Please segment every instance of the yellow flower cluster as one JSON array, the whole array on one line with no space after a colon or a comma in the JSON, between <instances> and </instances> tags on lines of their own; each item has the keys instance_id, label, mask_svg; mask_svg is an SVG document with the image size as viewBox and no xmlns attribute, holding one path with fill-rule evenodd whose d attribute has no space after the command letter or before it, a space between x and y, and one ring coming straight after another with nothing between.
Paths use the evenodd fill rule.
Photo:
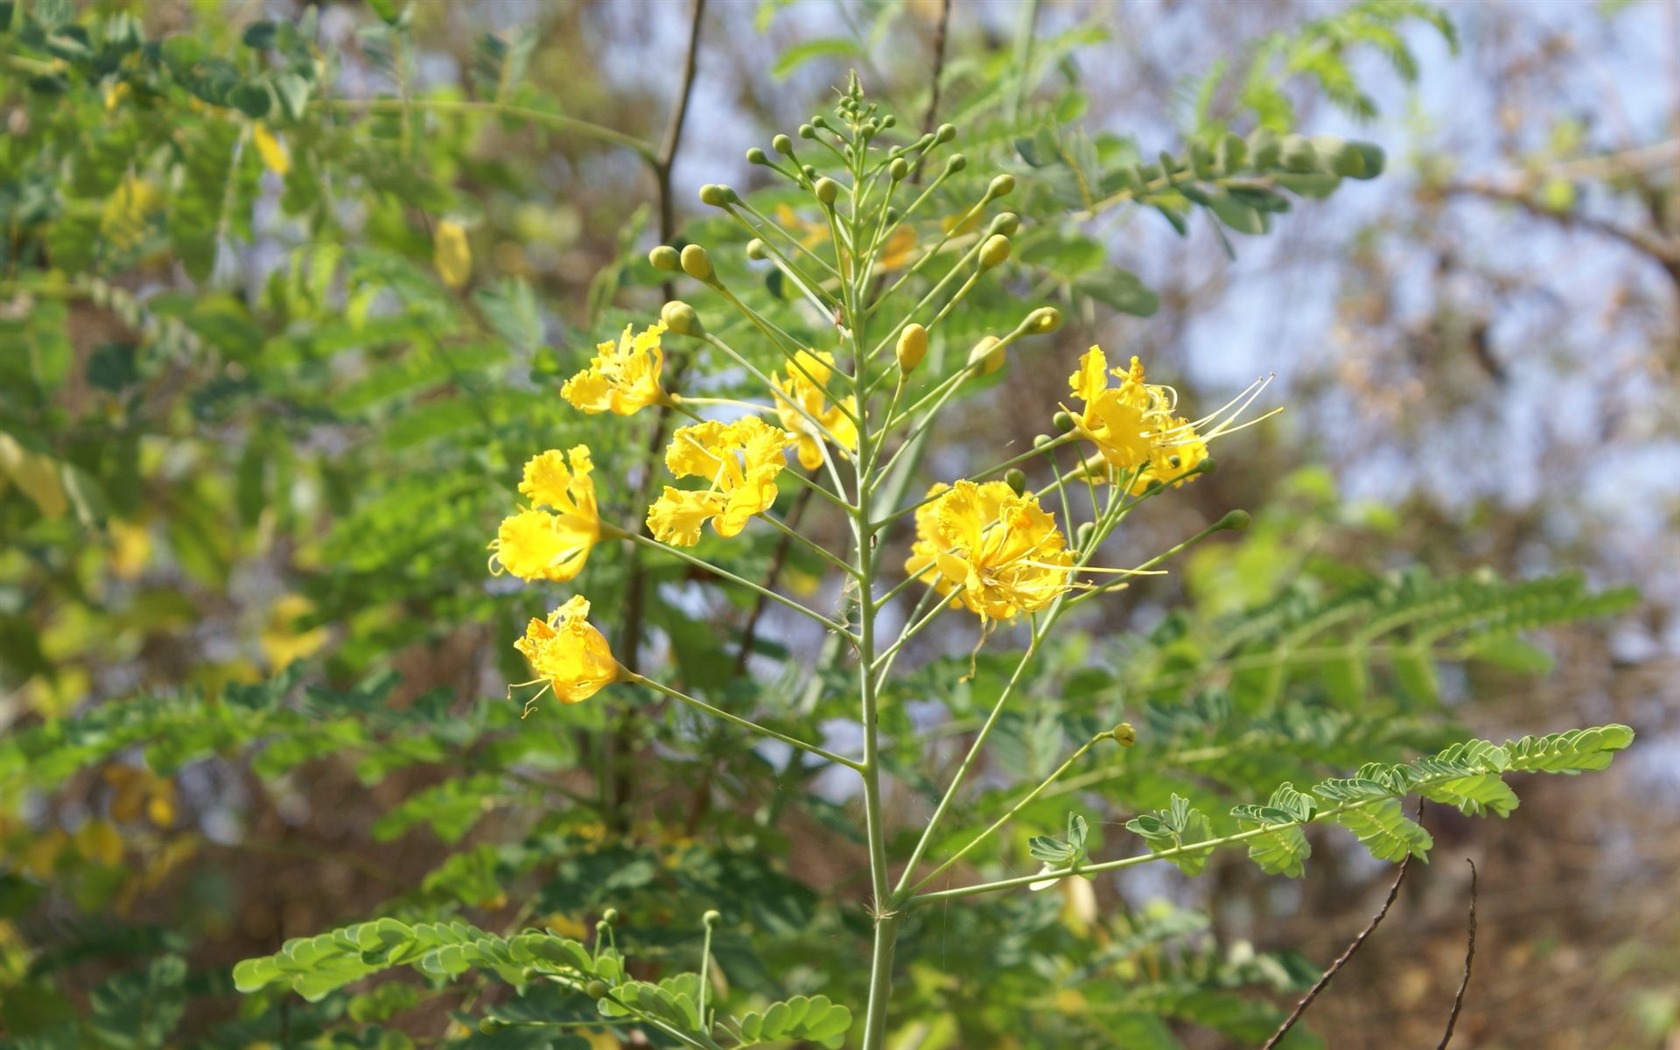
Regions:
<instances>
[{"instance_id":1,"label":"yellow flower cluster","mask_svg":"<svg viewBox=\"0 0 1680 1050\"><path fill-rule=\"evenodd\" d=\"M932 572L929 582L941 595L954 594L952 604L962 604L985 620L1006 620L1044 608L1070 587L1073 559L1052 514L1042 509L1034 495L1016 493L1007 483L960 480L950 487L936 485L916 514L917 538L904 568L912 577Z\"/></svg>"},{"instance_id":2,"label":"yellow flower cluster","mask_svg":"<svg viewBox=\"0 0 1680 1050\"><path fill-rule=\"evenodd\" d=\"M657 322L633 336L633 326L627 325L616 345L610 341L598 344L597 353L587 368L574 376L563 385L561 395L568 402L585 413L594 414L608 412L628 416L645 407L668 402L668 396L661 385L661 372L664 358L661 337L666 330L664 322Z\"/></svg>"},{"instance_id":3,"label":"yellow flower cluster","mask_svg":"<svg viewBox=\"0 0 1680 1050\"><path fill-rule=\"evenodd\" d=\"M554 696L563 703L574 704L587 699L620 676L621 668L612 655L605 637L587 619L591 603L579 594L549 614L546 620L532 618L523 637L513 644L523 654Z\"/></svg>"},{"instance_id":4,"label":"yellow flower cluster","mask_svg":"<svg viewBox=\"0 0 1680 1050\"><path fill-rule=\"evenodd\" d=\"M506 571L522 579L564 582L579 575L593 546L599 540L601 528L591 474L593 465L588 447L579 444L563 457L558 450L545 451L526 463L519 491L532 501L533 506L504 519L489 547L491 573Z\"/></svg>"},{"instance_id":5,"label":"yellow flower cluster","mask_svg":"<svg viewBox=\"0 0 1680 1050\"><path fill-rule=\"evenodd\" d=\"M849 396L837 405L828 404L824 390L833 375L834 358L831 353L801 350L789 364L785 381L779 377L773 378L778 416L796 450L801 466L808 470L820 467L823 461L822 445L825 431L841 448L855 452L857 442L855 398Z\"/></svg>"},{"instance_id":6,"label":"yellow flower cluster","mask_svg":"<svg viewBox=\"0 0 1680 1050\"><path fill-rule=\"evenodd\" d=\"M1156 482L1180 484L1207 456L1206 446L1194 424L1176 414L1176 392L1170 387L1146 383L1142 365L1134 355L1128 368L1107 370L1107 359L1100 347L1092 346L1081 359L1078 370L1068 378L1073 396L1085 402L1085 408L1077 413L1068 410L1079 433L1092 442L1111 469L1111 481L1130 477L1132 493L1140 493ZM1108 384L1110 374L1121 381L1116 387Z\"/></svg>"},{"instance_id":7,"label":"yellow flower cluster","mask_svg":"<svg viewBox=\"0 0 1680 1050\"><path fill-rule=\"evenodd\" d=\"M648 512L647 523L656 540L680 546L697 544L701 528L709 519L718 535L727 538L738 534L753 515L767 511L777 496L776 477L784 467L788 434L751 415L731 423L708 421L677 429L666 454L667 468L678 478L694 476L706 479L710 486L703 490L682 490L667 486Z\"/></svg>"}]
</instances>

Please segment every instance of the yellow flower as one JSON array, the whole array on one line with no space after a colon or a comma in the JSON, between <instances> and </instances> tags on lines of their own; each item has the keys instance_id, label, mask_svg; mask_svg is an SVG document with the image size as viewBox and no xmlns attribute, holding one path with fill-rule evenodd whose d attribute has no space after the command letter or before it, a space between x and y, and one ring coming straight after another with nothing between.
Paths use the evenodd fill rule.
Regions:
<instances>
[{"instance_id":1,"label":"yellow flower","mask_svg":"<svg viewBox=\"0 0 1680 1050\"><path fill-rule=\"evenodd\" d=\"M543 452L526 463L519 491L530 499L534 506L508 517L500 525L496 539L491 542L490 572L506 571L525 580L567 581L581 572L592 546L599 540L601 529L591 474L592 462L588 448L579 444L563 457L557 449Z\"/></svg>"},{"instance_id":2,"label":"yellow flower","mask_svg":"<svg viewBox=\"0 0 1680 1050\"><path fill-rule=\"evenodd\" d=\"M444 284L451 289L460 290L470 281L472 269L472 254L465 227L459 222L452 220L441 220L436 226L434 233L434 266Z\"/></svg>"},{"instance_id":3,"label":"yellow flower","mask_svg":"<svg viewBox=\"0 0 1680 1050\"><path fill-rule=\"evenodd\" d=\"M118 251L132 251L142 245L165 204L164 196L155 184L144 178L128 175L109 195L101 209L100 231L110 245Z\"/></svg>"},{"instance_id":4,"label":"yellow flower","mask_svg":"<svg viewBox=\"0 0 1680 1050\"><path fill-rule=\"evenodd\" d=\"M666 465L675 477L698 476L709 480L709 490L686 491L668 487L650 509L647 522L656 539L679 546L690 546L698 542L700 527L709 519L718 535L727 538L738 534L751 516L764 512L773 504L777 494L776 477L786 464L784 451L790 435L750 415L729 424L711 420L677 429L666 454Z\"/></svg>"},{"instance_id":5,"label":"yellow flower","mask_svg":"<svg viewBox=\"0 0 1680 1050\"><path fill-rule=\"evenodd\" d=\"M916 518L918 536L905 570L913 575L931 570L930 584L942 595L963 587L953 598L985 620L1005 620L1043 608L1070 587L1073 558L1052 514L1043 510L1033 495L1017 495L1007 483L998 480L980 484L961 479L948 489L936 485L930 493L934 498L917 510Z\"/></svg>"},{"instance_id":6,"label":"yellow flower","mask_svg":"<svg viewBox=\"0 0 1680 1050\"><path fill-rule=\"evenodd\" d=\"M288 174L291 166L289 155L284 145L278 138L265 124L259 122L254 125L252 132L253 141L264 167L282 178Z\"/></svg>"},{"instance_id":7,"label":"yellow flower","mask_svg":"<svg viewBox=\"0 0 1680 1050\"><path fill-rule=\"evenodd\" d=\"M664 403L669 397L660 385L663 355L660 337L666 330L664 322L657 322L633 336L633 326L627 325L616 345L610 341L600 343L589 367L573 376L562 387L562 397L575 407L586 413L610 412L621 415L629 415L647 406Z\"/></svg>"},{"instance_id":8,"label":"yellow flower","mask_svg":"<svg viewBox=\"0 0 1680 1050\"><path fill-rule=\"evenodd\" d=\"M876 262L876 272L889 272L904 268L911 260L917 246L917 233L909 225L899 225L880 246ZM778 204L775 211L776 222L799 240L805 249L814 249L828 242L830 238L830 230L826 221L816 222L806 220L786 204ZM969 224L971 228L977 224L977 220Z\"/></svg>"},{"instance_id":9,"label":"yellow flower","mask_svg":"<svg viewBox=\"0 0 1680 1050\"><path fill-rule=\"evenodd\" d=\"M1176 414L1177 394L1171 387L1147 383L1139 358L1132 357L1129 368L1107 371L1107 360L1101 348L1093 345L1081 359L1079 369L1069 378L1071 393L1086 403L1081 413L1070 413L1080 434L1092 442L1111 469L1111 481L1130 475L1132 493L1140 493L1156 482L1183 483L1186 473L1207 458L1206 445L1194 424ZM1118 386L1108 386L1109 374L1120 379Z\"/></svg>"},{"instance_id":10,"label":"yellow flower","mask_svg":"<svg viewBox=\"0 0 1680 1050\"><path fill-rule=\"evenodd\" d=\"M855 452L857 439L855 422L856 398L848 396L838 405L828 405L823 389L833 376L834 357L830 353L801 350L789 364L785 383L780 377L773 378L778 416L782 425L793 439L801 465L807 470L819 468L823 461L822 441L824 430L840 447Z\"/></svg>"},{"instance_id":11,"label":"yellow flower","mask_svg":"<svg viewBox=\"0 0 1680 1050\"><path fill-rule=\"evenodd\" d=\"M587 621L590 603L578 594L550 613L546 620L532 618L523 637L514 643L514 647L524 655L545 685L561 703L574 704L587 699L620 676L621 670L604 636Z\"/></svg>"}]
</instances>

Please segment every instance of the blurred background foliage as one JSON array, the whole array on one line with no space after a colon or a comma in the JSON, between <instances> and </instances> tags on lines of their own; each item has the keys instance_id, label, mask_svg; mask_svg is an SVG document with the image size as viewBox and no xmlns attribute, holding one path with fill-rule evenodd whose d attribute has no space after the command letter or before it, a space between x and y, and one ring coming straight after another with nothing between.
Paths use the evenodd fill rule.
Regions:
<instances>
[{"instance_id":1,"label":"blurred background foliage","mask_svg":"<svg viewBox=\"0 0 1680 1050\"><path fill-rule=\"evenodd\" d=\"M1328 1046L1377 1047L1437 1039L1461 969L1468 855L1482 870L1478 970L1459 1031L1475 1046L1661 1045L1680 1029L1680 928L1663 893L1677 859L1674 765L1680 332L1680 8L1672 3L1581 5L1358 3L712 3L702 11L589 2L457 3L0 2L0 875L0 1035L17 1048L305 1045L611 1046L609 1033L476 1032L482 1015L593 1018L592 1003L405 978L356 984L309 1005L281 991L235 995L232 962L373 914L583 936L608 905L646 976L693 965L705 908L724 912L713 954L732 1001L821 993L855 1003L865 928L848 799L818 771L622 689L521 723L504 686L526 676L508 642L547 599L487 580L484 547L531 452L589 441L608 519L639 520L651 433L564 410L558 382L676 290L722 325L695 289L661 288L646 246L695 240L768 310L784 296L733 249L743 238L693 203L700 182L766 186L741 153L825 109L849 68L908 126L950 120L971 163L920 236L935 239L998 170L1017 174L1023 227L1006 287L946 330L951 361L1043 300L1060 304L1070 323L1013 358L991 391L926 453L931 480L1046 430L1077 352L1096 340L1208 407L1268 370L1284 417L1218 448L1224 469L1150 505L1115 542L1114 564L1147 558L1241 505L1257 516L1246 536L1213 541L1063 636L964 811L983 821L1096 727L1134 721L1139 746L1030 807L974 871L1031 871L1025 839L1059 830L1070 804L1091 815L1094 854L1124 855L1123 822L1179 793L1217 810L1372 759L1400 760L1455 739L1626 721L1648 742L1606 776L1529 786L1509 823L1471 822L1438 805L1425 814L1440 864L1412 872L1397 910L1308 1016ZM1253 1045L1373 911L1392 874L1341 839L1318 839L1304 879L1281 884L1224 855L1197 881L1158 871L939 908L905 931L895 1008L906 1047ZM845 739L846 685L808 672L823 640L684 569L600 549L583 583L618 648L715 704ZM955 635L919 646L892 711L893 801L912 835L989 698ZM705 553L738 574L816 589L822 572L754 532ZM1375 140L1392 158L1377 182L1377 154L1294 132ZM752 200L794 226L800 204L769 189ZM732 381L680 359L696 388ZM823 321L781 309L820 346ZM697 25L697 78L684 90L684 61Z\"/></svg>"}]
</instances>

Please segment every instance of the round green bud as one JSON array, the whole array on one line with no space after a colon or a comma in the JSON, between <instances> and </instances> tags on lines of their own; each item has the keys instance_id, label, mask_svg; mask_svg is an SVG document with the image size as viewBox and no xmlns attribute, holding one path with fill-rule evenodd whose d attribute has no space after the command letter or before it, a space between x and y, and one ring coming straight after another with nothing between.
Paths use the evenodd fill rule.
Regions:
<instances>
[{"instance_id":1,"label":"round green bud","mask_svg":"<svg viewBox=\"0 0 1680 1050\"><path fill-rule=\"evenodd\" d=\"M1095 536L1096 526L1094 522L1087 521L1079 525L1075 534L1077 548L1082 550L1090 546Z\"/></svg>"},{"instance_id":2,"label":"round green bud","mask_svg":"<svg viewBox=\"0 0 1680 1050\"><path fill-rule=\"evenodd\" d=\"M802 125L798 128L798 133L801 138L809 140L815 139L816 135L816 129L810 122Z\"/></svg>"},{"instance_id":3,"label":"round green bud","mask_svg":"<svg viewBox=\"0 0 1680 1050\"><path fill-rule=\"evenodd\" d=\"M758 147L751 147L746 152L745 157L748 163L756 165L766 165L769 163L767 155L764 150Z\"/></svg>"},{"instance_id":4,"label":"round green bud","mask_svg":"<svg viewBox=\"0 0 1680 1050\"><path fill-rule=\"evenodd\" d=\"M888 225L894 225L900 220L901 214L897 208L889 206L885 214L885 218Z\"/></svg>"},{"instance_id":5,"label":"round green bud","mask_svg":"<svg viewBox=\"0 0 1680 1050\"><path fill-rule=\"evenodd\" d=\"M648 256L648 262L658 270L669 272L677 272L681 267L680 256L678 250L668 245L659 245L650 250Z\"/></svg>"},{"instance_id":6,"label":"round green bud","mask_svg":"<svg viewBox=\"0 0 1680 1050\"><path fill-rule=\"evenodd\" d=\"M832 205L837 198L840 190L839 184L832 179L827 177L816 179L813 190L819 201L826 205Z\"/></svg>"},{"instance_id":7,"label":"round green bud","mask_svg":"<svg viewBox=\"0 0 1680 1050\"><path fill-rule=\"evenodd\" d=\"M906 178L910 170L908 162L902 156L893 159L889 166L889 174L893 182L898 182Z\"/></svg>"},{"instance_id":8,"label":"round green bud","mask_svg":"<svg viewBox=\"0 0 1680 1050\"><path fill-rule=\"evenodd\" d=\"M599 1001L607 997L611 991L610 987L603 981L596 979L587 982L583 989L584 993L592 999Z\"/></svg>"},{"instance_id":9,"label":"round green bud","mask_svg":"<svg viewBox=\"0 0 1680 1050\"><path fill-rule=\"evenodd\" d=\"M723 207L728 201L727 187L716 184L706 184L699 189L699 198L703 204L714 207Z\"/></svg>"},{"instance_id":10,"label":"round green bud","mask_svg":"<svg viewBox=\"0 0 1680 1050\"><path fill-rule=\"evenodd\" d=\"M897 340L896 359L901 370L907 373L914 369L924 358L928 347L928 333L923 325L916 323L911 323L902 330Z\"/></svg>"},{"instance_id":11,"label":"round green bud","mask_svg":"<svg viewBox=\"0 0 1680 1050\"><path fill-rule=\"evenodd\" d=\"M703 924L709 928L715 928L721 923L722 919L720 912L714 909L709 909L703 914L702 919Z\"/></svg>"},{"instance_id":12,"label":"round green bud","mask_svg":"<svg viewBox=\"0 0 1680 1050\"><path fill-rule=\"evenodd\" d=\"M1128 722L1121 722L1110 731L1110 735L1122 748L1129 748L1135 745L1137 738L1137 732L1134 726Z\"/></svg>"},{"instance_id":13,"label":"round green bud","mask_svg":"<svg viewBox=\"0 0 1680 1050\"><path fill-rule=\"evenodd\" d=\"M1073 431L1074 427L1074 419L1066 410L1056 412L1053 416L1052 421L1053 425L1063 432Z\"/></svg>"},{"instance_id":14,"label":"round green bud","mask_svg":"<svg viewBox=\"0 0 1680 1050\"><path fill-rule=\"evenodd\" d=\"M994 177L989 185L987 195L987 200L1000 198L1009 195L1015 187L1015 178L1006 172Z\"/></svg>"},{"instance_id":15,"label":"round green bud","mask_svg":"<svg viewBox=\"0 0 1680 1050\"><path fill-rule=\"evenodd\" d=\"M1002 264L1009 258L1011 251L1011 243L1008 237L1001 234L993 234L981 246L978 257L980 267L984 270L988 270Z\"/></svg>"},{"instance_id":16,"label":"round green bud","mask_svg":"<svg viewBox=\"0 0 1680 1050\"><path fill-rule=\"evenodd\" d=\"M611 925L617 922L619 918L619 914L616 908L607 907L602 914L601 922Z\"/></svg>"},{"instance_id":17,"label":"round green bud","mask_svg":"<svg viewBox=\"0 0 1680 1050\"><path fill-rule=\"evenodd\" d=\"M953 155L947 160L946 167L946 172L949 174L960 172L966 168L967 164L967 159L965 155L958 153Z\"/></svg>"},{"instance_id":18,"label":"round green bud","mask_svg":"<svg viewBox=\"0 0 1680 1050\"><path fill-rule=\"evenodd\" d=\"M956 136L957 130L954 125L947 123L941 125L935 130L934 137L935 142L941 144L951 141Z\"/></svg>"},{"instance_id":19,"label":"round green bud","mask_svg":"<svg viewBox=\"0 0 1680 1050\"><path fill-rule=\"evenodd\" d=\"M1050 443L1053 439L1049 434L1035 434L1032 440L1032 447L1037 448L1041 448Z\"/></svg>"},{"instance_id":20,"label":"round green bud","mask_svg":"<svg viewBox=\"0 0 1680 1050\"><path fill-rule=\"evenodd\" d=\"M489 1035L499 1033L511 1027L508 1023L498 1018L486 1017L481 1019L477 1026L479 1033Z\"/></svg>"},{"instance_id":21,"label":"round green bud","mask_svg":"<svg viewBox=\"0 0 1680 1050\"><path fill-rule=\"evenodd\" d=\"M1217 468L1216 460L1210 457L1202 460L1196 467L1196 473L1205 474L1212 474Z\"/></svg>"},{"instance_id":22,"label":"round green bud","mask_svg":"<svg viewBox=\"0 0 1680 1050\"><path fill-rule=\"evenodd\" d=\"M685 302L673 300L664 304L661 309L660 318L670 332L682 335L700 336L703 332L703 327L694 309Z\"/></svg>"},{"instance_id":23,"label":"round green bud","mask_svg":"<svg viewBox=\"0 0 1680 1050\"><path fill-rule=\"evenodd\" d=\"M1006 348L996 336L986 336L981 339L970 352L967 363L970 368L975 369L982 375L988 375L996 372L1002 368L1006 358Z\"/></svg>"},{"instance_id":24,"label":"round green bud","mask_svg":"<svg viewBox=\"0 0 1680 1050\"><path fill-rule=\"evenodd\" d=\"M833 130L823 115L817 114L811 119L810 124L819 129L832 131Z\"/></svg>"},{"instance_id":25,"label":"round green bud","mask_svg":"<svg viewBox=\"0 0 1680 1050\"><path fill-rule=\"evenodd\" d=\"M1023 328L1027 331L1034 334L1049 334L1060 328L1062 321L1062 316L1056 308L1047 306L1038 308L1030 313L1023 323Z\"/></svg>"},{"instance_id":26,"label":"round green bud","mask_svg":"<svg viewBox=\"0 0 1680 1050\"><path fill-rule=\"evenodd\" d=\"M749 259L761 261L769 257L768 249L765 243L760 239L754 238L745 245L745 253Z\"/></svg>"},{"instance_id":27,"label":"round green bud","mask_svg":"<svg viewBox=\"0 0 1680 1050\"><path fill-rule=\"evenodd\" d=\"M807 181L814 182L818 177L816 169L812 166L807 164L802 166L801 170Z\"/></svg>"},{"instance_id":28,"label":"round green bud","mask_svg":"<svg viewBox=\"0 0 1680 1050\"><path fill-rule=\"evenodd\" d=\"M1019 216L1012 212L1002 212L995 216L990 223L988 232L994 234L1001 234L1005 236L1012 236L1018 231L1020 223Z\"/></svg>"},{"instance_id":29,"label":"round green bud","mask_svg":"<svg viewBox=\"0 0 1680 1050\"><path fill-rule=\"evenodd\" d=\"M1024 493L1026 486L1026 474L1019 468L1011 468L1005 472L1003 479L1013 492L1018 496Z\"/></svg>"},{"instance_id":30,"label":"round green bud","mask_svg":"<svg viewBox=\"0 0 1680 1050\"><path fill-rule=\"evenodd\" d=\"M706 250L699 245L691 244L683 248L680 254L680 262L682 270L691 277L704 282L711 282L714 278L714 271Z\"/></svg>"},{"instance_id":31,"label":"round green bud","mask_svg":"<svg viewBox=\"0 0 1680 1050\"><path fill-rule=\"evenodd\" d=\"M793 153L793 147L792 140L785 134L776 134L772 140L772 148L784 155L791 156Z\"/></svg>"},{"instance_id":32,"label":"round green bud","mask_svg":"<svg viewBox=\"0 0 1680 1050\"><path fill-rule=\"evenodd\" d=\"M896 126L897 120L895 116L891 114L884 114L880 120L880 127L884 129L889 129Z\"/></svg>"},{"instance_id":33,"label":"round green bud","mask_svg":"<svg viewBox=\"0 0 1680 1050\"><path fill-rule=\"evenodd\" d=\"M1248 511L1238 509L1227 512L1214 527L1219 530L1241 531L1247 529L1252 522L1252 518Z\"/></svg>"}]
</instances>

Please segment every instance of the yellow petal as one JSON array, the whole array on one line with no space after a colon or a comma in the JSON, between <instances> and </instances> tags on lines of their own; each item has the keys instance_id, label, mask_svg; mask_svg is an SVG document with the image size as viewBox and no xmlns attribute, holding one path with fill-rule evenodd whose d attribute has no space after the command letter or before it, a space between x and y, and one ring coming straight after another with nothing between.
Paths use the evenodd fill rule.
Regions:
<instances>
[{"instance_id":1,"label":"yellow petal","mask_svg":"<svg viewBox=\"0 0 1680 1050\"><path fill-rule=\"evenodd\" d=\"M289 155L285 147L269 128L260 122L253 126L253 141L263 164L268 170L281 177L286 176L290 169Z\"/></svg>"},{"instance_id":2,"label":"yellow petal","mask_svg":"<svg viewBox=\"0 0 1680 1050\"><path fill-rule=\"evenodd\" d=\"M465 229L461 224L452 220L442 220L437 223L434 236L434 264L440 278L446 286L452 289L462 289L470 280L472 269L472 256Z\"/></svg>"}]
</instances>

